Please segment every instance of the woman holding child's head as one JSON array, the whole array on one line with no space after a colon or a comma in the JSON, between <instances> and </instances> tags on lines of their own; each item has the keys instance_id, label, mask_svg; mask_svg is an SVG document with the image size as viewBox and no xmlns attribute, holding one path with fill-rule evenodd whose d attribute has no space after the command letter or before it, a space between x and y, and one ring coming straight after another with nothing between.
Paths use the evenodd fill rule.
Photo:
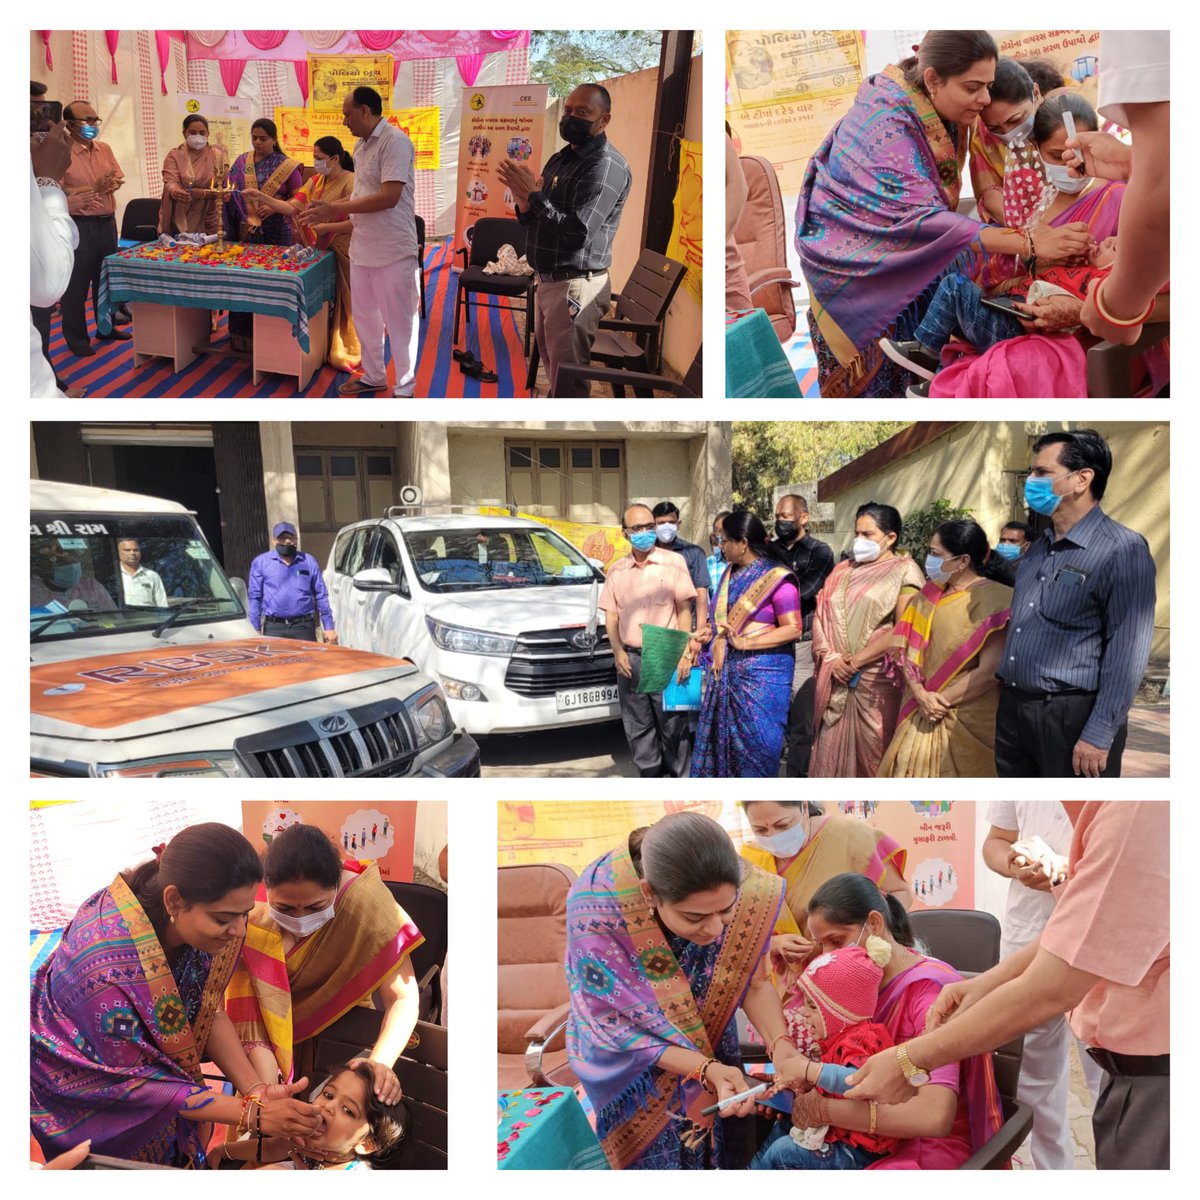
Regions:
<instances>
[{"instance_id":1,"label":"woman holding child's head","mask_svg":"<svg viewBox=\"0 0 1200 1200\"><path fill-rule=\"evenodd\" d=\"M779 879L743 864L723 827L700 812L684 811L667 815L648 828L634 830L623 843L585 869L567 897L567 970L572 1000L566 1040L570 1061L596 1112L598 1137L613 1168L702 1169L727 1165L723 1124L699 1113L704 1105L739 1094L748 1086L741 1071L736 1014L740 1006L766 1041L773 1062L781 1066L799 1053L787 1037L783 1012L765 966L782 891ZM724 1108L723 1116L748 1115L751 1100Z\"/></svg>"},{"instance_id":2,"label":"woman holding child's head","mask_svg":"<svg viewBox=\"0 0 1200 1200\"><path fill-rule=\"evenodd\" d=\"M374 1077L376 1094L386 1103L397 1103L402 1092L392 1066L403 1052L417 1020L419 996L410 956L424 938L382 882L378 865L342 861L342 852L318 827L297 823L273 837L261 858L265 885L249 915L248 943L257 952L240 962L228 990L227 1010L256 1067L268 1079L312 1072L313 1039L348 1009L379 994L384 1009L379 1036L369 1054L351 1065L366 1064ZM282 994L277 982L280 973L287 975L288 991Z\"/></svg>"},{"instance_id":3,"label":"woman holding child's head","mask_svg":"<svg viewBox=\"0 0 1200 1200\"><path fill-rule=\"evenodd\" d=\"M175 1166L202 1166L206 1157L199 1122L215 1122L293 1138L310 1133L319 1123L314 1107L293 1098L308 1082L270 1086L253 1068L222 1005L223 993L241 953L262 867L250 843L236 830L218 822L186 827L146 861L85 901L33 981L31 1005L31 1086L33 1131L48 1156L89 1137L95 1152ZM204 1061L215 1062L241 1095L225 1096L210 1092L199 1070Z\"/></svg>"},{"instance_id":4,"label":"woman holding child's head","mask_svg":"<svg viewBox=\"0 0 1200 1200\"><path fill-rule=\"evenodd\" d=\"M951 1169L959 1166L989 1139L1000 1125L1000 1105L989 1055L982 1055L931 1072L928 1083L916 1088L912 1099L901 1106L880 1106L874 1115L867 1102L843 1098L826 1101L833 1124L852 1130L874 1129L903 1139L894 1153L876 1163L874 1169ZM892 947L883 971L875 1020L887 1028L897 1048L924 1031L926 1015L944 986L962 978L951 966L923 954L917 946L907 914L895 897L883 895L871 881L858 874L842 874L827 881L811 896L808 928L824 952L852 945L865 945L868 936L880 937Z\"/></svg>"}]
</instances>

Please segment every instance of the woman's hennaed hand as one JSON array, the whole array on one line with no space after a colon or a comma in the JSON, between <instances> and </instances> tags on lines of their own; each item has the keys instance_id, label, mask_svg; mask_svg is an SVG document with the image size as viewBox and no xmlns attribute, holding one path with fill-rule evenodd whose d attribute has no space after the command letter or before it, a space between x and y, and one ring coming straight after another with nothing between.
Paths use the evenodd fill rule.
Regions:
<instances>
[{"instance_id":1,"label":"woman's hennaed hand","mask_svg":"<svg viewBox=\"0 0 1200 1200\"><path fill-rule=\"evenodd\" d=\"M403 1094L399 1081L393 1070L385 1064L369 1058L358 1058L351 1060L348 1065L353 1069L363 1064L370 1068L373 1076L373 1089L376 1096L382 1103L389 1105L398 1103Z\"/></svg>"}]
</instances>

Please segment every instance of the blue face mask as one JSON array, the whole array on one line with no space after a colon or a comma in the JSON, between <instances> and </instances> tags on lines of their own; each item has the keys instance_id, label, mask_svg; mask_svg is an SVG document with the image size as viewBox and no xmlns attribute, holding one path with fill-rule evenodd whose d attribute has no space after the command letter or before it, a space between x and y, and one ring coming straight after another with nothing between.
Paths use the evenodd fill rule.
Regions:
<instances>
[{"instance_id":1,"label":"blue face mask","mask_svg":"<svg viewBox=\"0 0 1200 1200\"><path fill-rule=\"evenodd\" d=\"M1020 548L1014 544L1008 543L999 543L992 549L998 556L1007 560L1012 560L1020 556Z\"/></svg>"},{"instance_id":2,"label":"blue face mask","mask_svg":"<svg viewBox=\"0 0 1200 1200\"><path fill-rule=\"evenodd\" d=\"M629 540L634 549L643 552L649 551L656 543L657 539L657 535L655 531L643 531L629 535Z\"/></svg>"},{"instance_id":3,"label":"blue face mask","mask_svg":"<svg viewBox=\"0 0 1200 1200\"><path fill-rule=\"evenodd\" d=\"M929 580L943 584L949 580L950 574L943 571L944 559L930 552L925 561L925 572Z\"/></svg>"},{"instance_id":4,"label":"blue face mask","mask_svg":"<svg viewBox=\"0 0 1200 1200\"><path fill-rule=\"evenodd\" d=\"M1055 479L1047 477L1036 477L1031 475L1026 478L1024 486L1024 496L1027 506L1034 512L1044 516L1052 516L1061 502L1062 497L1053 491Z\"/></svg>"},{"instance_id":5,"label":"blue face mask","mask_svg":"<svg viewBox=\"0 0 1200 1200\"><path fill-rule=\"evenodd\" d=\"M53 570L53 581L56 588L63 590L68 590L76 586L80 583L82 575L82 568L80 562L70 562L66 563L55 563Z\"/></svg>"},{"instance_id":6,"label":"blue face mask","mask_svg":"<svg viewBox=\"0 0 1200 1200\"><path fill-rule=\"evenodd\" d=\"M80 128L80 136L88 140L94 140L98 135L99 130L97 125L82 124Z\"/></svg>"}]
</instances>

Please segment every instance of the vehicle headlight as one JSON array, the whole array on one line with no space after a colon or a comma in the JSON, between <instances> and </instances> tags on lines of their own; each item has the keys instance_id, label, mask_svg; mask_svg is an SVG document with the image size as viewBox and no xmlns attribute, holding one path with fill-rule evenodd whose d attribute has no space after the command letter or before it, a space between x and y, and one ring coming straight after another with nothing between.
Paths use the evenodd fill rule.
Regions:
<instances>
[{"instance_id":1,"label":"vehicle headlight","mask_svg":"<svg viewBox=\"0 0 1200 1200\"><path fill-rule=\"evenodd\" d=\"M218 752L171 756L108 764L97 764L94 771L98 777L119 778L204 777L244 778L246 774L233 752Z\"/></svg>"},{"instance_id":2,"label":"vehicle headlight","mask_svg":"<svg viewBox=\"0 0 1200 1200\"><path fill-rule=\"evenodd\" d=\"M423 690L405 703L417 729L419 750L442 741L454 728L447 706L439 688L435 685Z\"/></svg>"},{"instance_id":3,"label":"vehicle headlight","mask_svg":"<svg viewBox=\"0 0 1200 1200\"><path fill-rule=\"evenodd\" d=\"M427 617L427 626L436 645L442 649L465 653L502 656L511 654L515 646L515 638L452 625Z\"/></svg>"},{"instance_id":4,"label":"vehicle headlight","mask_svg":"<svg viewBox=\"0 0 1200 1200\"><path fill-rule=\"evenodd\" d=\"M438 675L443 692L448 699L452 699L469 702L486 702L487 698L479 685L473 682L459 680L443 675Z\"/></svg>"}]
</instances>

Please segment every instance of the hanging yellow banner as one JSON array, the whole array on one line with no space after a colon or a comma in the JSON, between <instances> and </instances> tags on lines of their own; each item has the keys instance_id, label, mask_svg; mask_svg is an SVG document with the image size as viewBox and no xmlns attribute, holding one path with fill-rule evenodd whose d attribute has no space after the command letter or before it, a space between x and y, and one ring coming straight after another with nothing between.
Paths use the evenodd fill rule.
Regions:
<instances>
[{"instance_id":1,"label":"hanging yellow banner","mask_svg":"<svg viewBox=\"0 0 1200 1200\"><path fill-rule=\"evenodd\" d=\"M1097 103L1098 76L1102 66L1099 56L1100 31L1090 30L1068 31L1046 30L1002 30L992 32L1002 55L1020 61L1029 57L1049 61L1063 74L1065 85L1080 92L1093 107Z\"/></svg>"},{"instance_id":2,"label":"hanging yellow banner","mask_svg":"<svg viewBox=\"0 0 1200 1200\"><path fill-rule=\"evenodd\" d=\"M322 137L333 136L352 154L356 140L344 126L341 110L324 112L303 108L276 108L275 116L283 152L307 165L312 163L314 143ZM388 122L407 134L414 144L416 169L421 170L437 170L440 164L440 111L437 106L399 110L384 115Z\"/></svg>"},{"instance_id":3,"label":"hanging yellow banner","mask_svg":"<svg viewBox=\"0 0 1200 1200\"><path fill-rule=\"evenodd\" d=\"M309 106L316 111L337 111L340 115L346 94L359 86L370 86L381 95L385 113L391 106L394 59L392 55L386 54L363 56L329 55L310 55L308 56Z\"/></svg>"},{"instance_id":4,"label":"hanging yellow banner","mask_svg":"<svg viewBox=\"0 0 1200 1200\"><path fill-rule=\"evenodd\" d=\"M680 139L679 181L674 200L674 223L665 256L686 264L687 270L681 285L693 298L698 306L702 305L702 150L701 143Z\"/></svg>"},{"instance_id":5,"label":"hanging yellow banner","mask_svg":"<svg viewBox=\"0 0 1200 1200\"><path fill-rule=\"evenodd\" d=\"M616 527L573 522L518 512L517 517L538 523L551 529L587 557L597 559L606 571L613 562L629 553L630 548L620 529ZM480 515L510 516L507 508L480 506Z\"/></svg>"}]
</instances>

